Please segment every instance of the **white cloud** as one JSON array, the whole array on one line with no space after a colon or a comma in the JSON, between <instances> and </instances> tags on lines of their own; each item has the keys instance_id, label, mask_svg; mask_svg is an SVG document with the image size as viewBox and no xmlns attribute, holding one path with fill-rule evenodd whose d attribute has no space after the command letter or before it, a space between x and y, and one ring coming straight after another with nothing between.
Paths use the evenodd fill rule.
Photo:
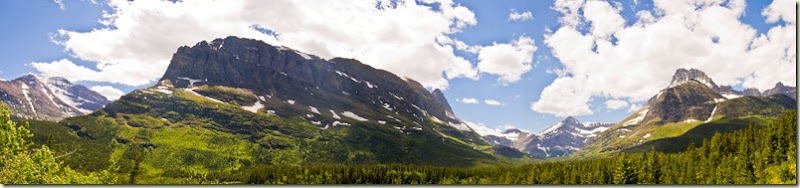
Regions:
<instances>
[{"instance_id":1,"label":"white cloud","mask_svg":"<svg viewBox=\"0 0 800 188\"><path fill-rule=\"evenodd\" d=\"M137 74L149 70L151 70L152 66L135 67L117 66L112 66L106 67L102 73L83 66L78 65L67 59L61 59L61 60L50 62L32 62L30 65L47 77L63 77L75 82L82 81L99 81L112 83L136 85L143 85L149 82L145 80L137 79L137 77L129 76L123 76L126 75Z\"/></svg>"},{"instance_id":2,"label":"white cloud","mask_svg":"<svg viewBox=\"0 0 800 188\"><path fill-rule=\"evenodd\" d=\"M111 101L113 101L118 99L126 93L123 92L113 87L109 86L94 86L90 88L90 89L104 96Z\"/></svg>"},{"instance_id":3,"label":"white cloud","mask_svg":"<svg viewBox=\"0 0 800 188\"><path fill-rule=\"evenodd\" d=\"M374 67L387 70L399 75L417 80L427 87L444 88L448 87L448 79L463 77L478 79L478 73L468 60L455 55L453 45L440 43L437 39L448 38L448 34L459 32L464 27L477 24L474 13L465 7L448 0L425 0L424 3L440 4L436 10L413 1L397 1L395 5L387 1L373 1L369 0L338 2L326 1L277 0L273 1L247 0L220 1L206 0L181 1L147 0L133 1L121 0L109 0L108 4L113 10L99 21L108 27L94 29L88 32L60 30L53 39L77 58L96 63L96 70L92 70L92 81L118 83L135 86L145 85L161 77L177 47L191 45L201 41L234 36L262 40L273 45L282 45L325 58L340 57L354 58ZM261 33L254 26L274 31L275 35ZM84 76L66 75L69 80Z\"/></svg>"},{"instance_id":4,"label":"white cloud","mask_svg":"<svg viewBox=\"0 0 800 188\"><path fill-rule=\"evenodd\" d=\"M740 85L764 90L772 87L778 81L796 86L796 24L787 21L787 25L771 27L765 35L756 35L756 30L738 20L744 12L745 2L741 0L733 0L725 2L714 0L654 0L655 10L639 11L635 24L621 27L592 24L586 34L580 32L581 24L605 22L600 20L617 17L619 13L618 8L610 8L605 1L584 2L559 0L553 8L565 14L561 19L562 26L553 33L545 36L545 43L564 67L561 71L552 71L560 74L557 79L543 90L539 100L532 103L531 110L560 116L593 114L588 104L594 98L627 98L630 103L643 102L668 85L675 70L679 68L696 68L705 72L717 83L723 85ZM783 10L768 9L765 14L772 15ZM614 37L618 40L614 44L605 34ZM588 11L594 6L597 12ZM611 23L619 22L605 20Z\"/></svg>"},{"instance_id":5,"label":"white cloud","mask_svg":"<svg viewBox=\"0 0 800 188\"><path fill-rule=\"evenodd\" d=\"M533 19L532 13L529 11L527 11L520 13L513 9L512 8L512 12L509 15L508 21L522 21L529 20Z\"/></svg>"},{"instance_id":6,"label":"white cloud","mask_svg":"<svg viewBox=\"0 0 800 188\"><path fill-rule=\"evenodd\" d=\"M501 76L497 79L503 84L507 84L516 82L521 79L521 75L533 69L531 65L534 53L537 49L533 39L523 36L509 43L496 43L490 46L481 47L478 56L479 62L477 66L481 73L482 72Z\"/></svg>"},{"instance_id":7,"label":"white cloud","mask_svg":"<svg viewBox=\"0 0 800 188\"><path fill-rule=\"evenodd\" d=\"M488 100L484 100L484 103L491 106L500 106L505 105L501 102L496 100L490 99L486 99Z\"/></svg>"},{"instance_id":8,"label":"white cloud","mask_svg":"<svg viewBox=\"0 0 800 188\"><path fill-rule=\"evenodd\" d=\"M629 105L627 101L614 99L612 99L606 101L606 108L608 109L615 110L623 108L628 106Z\"/></svg>"},{"instance_id":9,"label":"white cloud","mask_svg":"<svg viewBox=\"0 0 800 188\"><path fill-rule=\"evenodd\" d=\"M631 104L628 110L628 112L634 112L642 108L642 105L636 104Z\"/></svg>"},{"instance_id":10,"label":"white cloud","mask_svg":"<svg viewBox=\"0 0 800 188\"><path fill-rule=\"evenodd\" d=\"M584 15L588 22L592 24L591 28L591 32L594 36L601 37L606 37L622 28L626 22L619 13L620 12L605 1L587 1L584 7Z\"/></svg>"},{"instance_id":11,"label":"white cloud","mask_svg":"<svg viewBox=\"0 0 800 188\"><path fill-rule=\"evenodd\" d=\"M773 2L769 5L762 11L762 15L767 17L767 22L772 23L777 22L779 19L789 23L796 24L796 5L797 1L793 0L773 0Z\"/></svg>"},{"instance_id":12,"label":"white cloud","mask_svg":"<svg viewBox=\"0 0 800 188\"><path fill-rule=\"evenodd\" d=\"M63 2L61 1L63 0L53 0L53 2L57 4L61 10L65 10L65 6Z\"/></svg>"},{"instance_id":13,"label":"white cloud","mask_svg":"<svg viewBox=\"0 0 800 188\"><path fill-rule=\"evenodd\" d=\"M491 135L503 135L502 133L509 129L519 129L515 127L517 126L507 124L494 128L490 128L486 125L483 123L475 123L467 121L463 122L468 125L470 127L477 133L482 136ZM529 132L531 131L523 130L522 131Z\"/></svg>"},{"instance_id":14,"label":"white cloud","mask_svg":"<svg viewBox=\"0 0 800 188\"><path fill-rule=\"evenodd\" d=\"M460 98L462 99L457 99L457 101L465 104L476 104L480 102L477 99L473 98Z\"/></svg>"}]
</instances>

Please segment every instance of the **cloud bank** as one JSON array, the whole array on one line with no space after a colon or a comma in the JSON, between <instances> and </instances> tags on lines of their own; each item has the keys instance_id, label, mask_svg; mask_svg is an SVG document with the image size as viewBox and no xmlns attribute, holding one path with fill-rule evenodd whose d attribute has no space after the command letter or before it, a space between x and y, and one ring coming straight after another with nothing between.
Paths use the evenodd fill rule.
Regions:
<instances>
[{"instance_id":1,"label":"cloud bank","mask_svg":"<svg viewBox=\"0 0 800 188\"><path fill-rule=\"evenodd\" d=\"M654 0L654 10L639 11L634 24L626 24L619 12L623 8L613 6L605 1L557 0L553 8L564 15L559 19L562 26L546 36L544 42L563 66L563 70L553 71L561 74L541 92L540 99L530 104L533 111L560 116L593 114L588 103L596 99L619 99L631 104L644 101L668 85L675 70L679 68L696 68L705 72L719 84L757 88L762 91L772 87L778 81L791 85L796 85L796 1L776 0L761 12L771 24L781 19L785 24L772 27L766 34L758 34L754 28L740 21L746 6L744 0ZM610 102L609 109L622 108L621 102ZM588 28L587 32L580 32L582 27Z\"/></svg>"}]
</instances>

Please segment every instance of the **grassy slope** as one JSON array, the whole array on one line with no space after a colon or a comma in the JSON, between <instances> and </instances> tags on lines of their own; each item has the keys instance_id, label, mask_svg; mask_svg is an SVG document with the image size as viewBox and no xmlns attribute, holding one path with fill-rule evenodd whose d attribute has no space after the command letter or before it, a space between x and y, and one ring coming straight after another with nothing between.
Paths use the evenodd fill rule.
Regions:
<instances>
[{"instance_id":1,"label":"grassy slope","mask_svg":"<svg viewBox=\"0 0 800 188\"><path fill-rule=\"evenodd\" d=\"M150 182L175 183L199 176L212 177L220 181L234 181L240 177L238 173L259 165L280 164L301 165L330 163L351 164L400 163L443 166L478 166L530 162L529 158L511 159L492 154L492 150L474 142L467 142L438 132L451 127L428 121L417 121L424 130L400 132L391 126L367 122L346 126L342 125L325 130L300 118L283 118L267 115L263 110L256 113L245 111L240 106L218 103L182 90L172 89L172 95L156 92L139 91L126 96L94 114L67 119L59 123L47 122L32 122L35 143L50 145L58 153L71 153L62 159L67 165L80 170L94 171L111 168L122 174L130 174L135 170L138 183ZM273 110L290 110L287 106L267 106ZM294 109L296 114L306 114ZM403 122L412 122L406 118Z\"/></svg>"}]
</instances>

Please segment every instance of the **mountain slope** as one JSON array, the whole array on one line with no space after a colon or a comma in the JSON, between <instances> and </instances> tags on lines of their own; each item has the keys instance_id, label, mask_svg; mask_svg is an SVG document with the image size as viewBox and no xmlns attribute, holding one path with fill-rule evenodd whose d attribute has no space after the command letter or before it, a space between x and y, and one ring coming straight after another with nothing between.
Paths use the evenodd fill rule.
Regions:
<instances>
[{"instance_id":1,"label":"mountain slope","mask_svg":"<svg viewBox=\"0 0 800 188\"><path fill-rule=\"evenodd\" d=\"M274 47L259 41L230 37L179 49L163 78L154 86L132 92L90 115L65 119L59 124L70 129L67 135L56 135L51 137L67 139L56 142L64 147L63 151L77 150L73 156L66 156L69 165L80 169L99 170L116 163L129 165L140 163L147 168L150 176L184 176L188 167L204 169L212 173L246 169L260 165L283 164L320 164L333 163L356 164L399 163L445 166L471 166L485 164L507 164L513 162L509 157L520 158L519 153L489 145L452 113L441 91L429 92L416 81L400 78L386 71L378 70L349 59L324 60L286 48ZM74 145L91 145L96 147L78 147ZM93 166L88 164L106 164Z\"/></svg>"},{"instance_id":2,"label":"mountain slope","mask_svg":"<svg viewBox=\"0 0 800 188\"><path fill-rule=\"evenodd\" d=\"M770 119L796 108L796 100L784 95L762 95L751 89L744 91L736 91L727 86L718 86L701 71L679 69L673 79L672 84L649 100L647 104L630 116L601 134L597 138L587 145L585 150L580 151L577 156L592 156L612 154L621 150L634 151L644 151L643 146L658 146L665 151L670 151L676 148L685 149L688 143L710 137L716 132L728 132L744 128L741 122L767 122L760 119ZM678 142L665 142L675 138L686 138ZM753 96L738 95L748 93ZM663 144L674 144L667 147ZM725 93L721 95L718 91Z\"/></svg>"},{"instance_id":3,"label":"mountain slope","mask_svg":"<svg viewBox=\"0 0 800 188\"><path fill-rule=\"evenodd\" d=\"M106 105L109 101L103 96L81 85L74 85L65 79L57 77L49 78L41 78L31 75L27 75L10 81L0 81L0 101L4 102L12 111L12 115L20 118L29 119L51 120L56 121L68 117L87 114Z\"/></svg>"}]
</instances>

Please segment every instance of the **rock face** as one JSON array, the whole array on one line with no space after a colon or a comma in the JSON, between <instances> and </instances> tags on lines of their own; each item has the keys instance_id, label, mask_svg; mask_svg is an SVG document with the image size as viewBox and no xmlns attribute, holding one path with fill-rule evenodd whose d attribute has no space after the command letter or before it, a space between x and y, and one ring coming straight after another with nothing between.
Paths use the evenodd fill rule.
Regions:
<instances>
[{"instance_id":1,"label":"rock face","mask_svg":"<svg viewBox=\"0 0 800 188\"><path fill-rule=\"evenodd\" d=\"M782 94L792 98L796 100L797 94L796 95L797 89L798 88L789 86L784 86L783 83L779 82L771 89L765 90L762 95L765 96L770 96L780 94Z\"/></svg>"},{"instance_id":2,"label":"rock face","mask_svg":"<svg viewBox=\"0 0 800 188\"><path fill-rule=\"evenodd\" d=\"M69 117L87 114L97 109L101 108L110 102L105 97L81 85L74 85L65 79L56 77L52 78L41 78L31 75L27 75L10 81L0 81L0 100L12 109L12 114L17 117L27 119L34 119L56 121L64 118Z\"/></svg>"},{"instance_id":3,"label":"rock face","mask_svg":"<svg viewBox=\"0 0 800 188\"><path fill-rule=\"evenodd\" d=\"M695 69L690 69L688 70L684 69L678 69L674 75L671 82L670 87L674 87L691 81L695 81L700 83L715 91L719 91L720 89L705 73L699 70Z\"/></svg>"},{"instance_id":4,"label":"rock face","mask_svg":"<svg viewBox=\"0 0 800 188\"><path fill-rule=\"evenodd\" d=\"M484 135L483 138L492 144L515 148L533 157L541 158L565 156L581 149L588 142L598 134L614 124L598 123L583 123L572 117L567 118L543 131L538 133L533 133L516 129L509 129L498 135Z\"/></svg>"},{"instance_id":5,"label":"rock face","mask_svg":"<svg viewBox=\"0 0 800 188\"><path fill-rule=\"evenodd\" d=\"M403 79L389 72L376 69L352 59L336 58L328 60L283 47L275 47L260 41L233 37L208 42L203 41L191 47L182 47L175 53L162 81L168 80L178 88L190 88L201 85L222 86L246 89L261 97L275 100L292 101L292 104L307 109L312 106L323 115L334 117L342 116L345 111L349 112L369 121L377 121L381 122L392 121L392 116L404 116L422 120L429 116L462 131L473 131L455 116L441 91L437 90L429 92L418 82L408 79ZM321 122L326 125L332 122ZM276 112L280 117L282 112Z\"/></svg>"}]
</instances>

